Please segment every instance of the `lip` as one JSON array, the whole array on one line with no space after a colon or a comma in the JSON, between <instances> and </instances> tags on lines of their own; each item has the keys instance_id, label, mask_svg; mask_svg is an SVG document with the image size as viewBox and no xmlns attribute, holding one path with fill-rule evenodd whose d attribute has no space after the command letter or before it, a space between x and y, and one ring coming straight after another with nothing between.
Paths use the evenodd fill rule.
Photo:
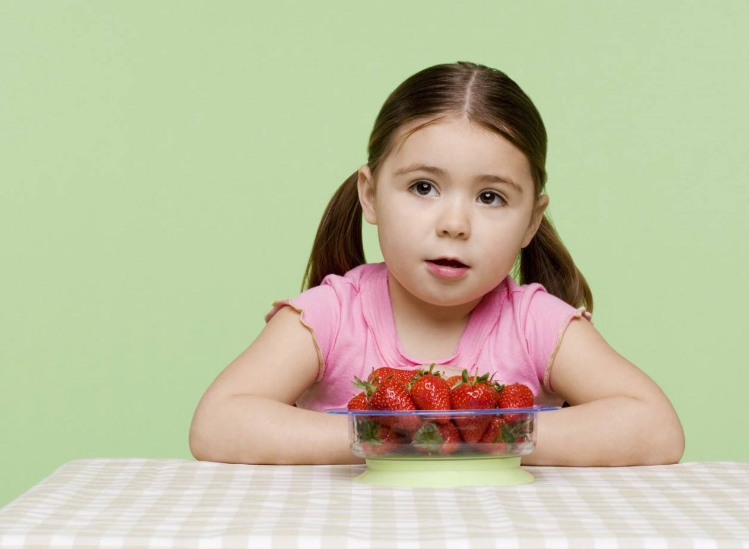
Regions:
<instances>
[{"instance_id":1,"label":"lip","mask_svg":"<svg viewBox=\"0 0 749 549\"><path fill-rule=\"evenodd\" d=\"M463 277L469 271L470 267L455 268L455 267L442 266L434 263L430 260L426 260L425 262L431 273L440 278L449 279L457 279Z\"/></svg>"},{"instance_id":2,"label":"lip","mask_svg":"<svg viewBox=\"0 0 749 549\"><path fill-rule=\"evenodd\" d=\"M426 260L428 261L445 260L449 261L453 261L461 263L467 267L470 268L470 266L468 265L459 258L454 256L440 256L442 257L435 258L431 260Z\"/></svg>"}]
</instances>

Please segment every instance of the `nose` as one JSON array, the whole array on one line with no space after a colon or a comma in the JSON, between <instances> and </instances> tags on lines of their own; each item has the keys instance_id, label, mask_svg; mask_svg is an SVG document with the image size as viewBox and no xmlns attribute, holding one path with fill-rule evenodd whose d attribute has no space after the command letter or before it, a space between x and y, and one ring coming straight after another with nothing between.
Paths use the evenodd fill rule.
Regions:
<instances>
[{"instance_id":1,"label":"nose","mask_svg":"<svg viewBox=\"0 0 749 549\"><path fill-rule=\"evenodd\" d=\"M438 214L437 227L437 232L439 236L446 236L456 238L467 238L470 234L470 224L469 215L460 200L455 200L451 203L445 205L447 206Z\"/></svg>"}]
</instances>

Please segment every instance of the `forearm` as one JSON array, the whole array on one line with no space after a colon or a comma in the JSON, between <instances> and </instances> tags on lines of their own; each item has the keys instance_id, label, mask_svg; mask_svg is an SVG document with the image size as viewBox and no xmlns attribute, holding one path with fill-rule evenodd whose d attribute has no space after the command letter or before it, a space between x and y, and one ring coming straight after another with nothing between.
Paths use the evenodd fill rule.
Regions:
<instances>
[{"instance_id":1,"label":"forearm","mask_svg":"<svg viewBox=\"0 0 749 549\"><path fill-rule=\"evenodd\" d=\"M521 458L521 465L584 466L624 466L661 464L678 462L676 455L679 445L677 439L682 432L677 433L671 416L664 410L656 410L645 402L631 397L618 396L604 398L583 404L553 411L538 413L536 424L537 434L536 447L532 453Z\"/></svg>"},{"instance_id":2,"label":"forearm","mask_svg":"<svg viewBox=\"0 0 749 549\"><path fill-rule=\"evenodd\" d=\"M246 395L232 395L212 404L191 430L190 442L192 454L200 460L230 463L265 464L359 464L365 461L351 453L346 416L329 414L298 408L270 399Z\"/></svg>"}]
</instances>

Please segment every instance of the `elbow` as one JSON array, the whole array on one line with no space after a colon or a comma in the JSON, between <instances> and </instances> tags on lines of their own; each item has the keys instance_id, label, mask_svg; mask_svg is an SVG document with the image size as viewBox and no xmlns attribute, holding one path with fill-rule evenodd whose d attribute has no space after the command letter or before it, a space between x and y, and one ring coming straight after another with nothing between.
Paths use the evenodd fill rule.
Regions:
<instances>
[{"instance_id":1,"label":"elbow","mask_svg":"<svg viewBox=\"0 0 749 549\"><path fill-rule=\"evenodd\" d=\"M200 461L223 463L238 463L222 453L224 451L213 441L196 431L191 429L188 442L190 451L195 460Z\"/></svg>"},{"instance_id":2,"label":"elbow","mask_svg":"<svg viewBox=\"0 0 749 549\"><path fill-rule=\"evenodd\" d=\"M678 438L670 439L664 436L664 440L670 440L672 442L664 443L658 447L657 451L649 450L641 460L641 465L669 465L678 464L684 455L685 447L683 436L680 441Z\"/></svg>"},{"instance_id":3,"label":"elbow","mask_svg":"<svg viewBox=\"0 0 749 549\"><path fill-rule=\"evenodd\" d=\"M668 408L655 411L648 411L649 420L643 426L649 434L650 444L645 443L644 447L650 447L643 459L644 465L666 465L679 464L685 452L685 436L683 427L674 409L669 404Z\"/></svg>"},{"instance_id":4,"label":"elbow","mask_svg":"<svg viewBox=\"0 0 749 549\"><path fill-rule=\"evenodd\" d=\"M188 441L189 448L192 455L197 461L217 461L215 453L211 451L216 447L215 443L210 435L212 431L211 426L210 416L205 406L197 408L192 420L189 430Z\"/></svg>"},{"instance_id":5,"label":"elbow","mask_svg":"<svg viewBox=\"0 0 749 549\"><path fill-rule=\"evenodd\" d=\"M665 447L663 451L664 460L664 464L676 464L680 462L685 452L685 434L680 420L675 410L669 402L668 410L664 414L666 418L664 422L664 433L663 438L665 442Z\"/></svg>"},{"instance_id":6,"label":"elbow","mask_svg":"<svg viewBox=\"0 0 749 549\"><path fill-rule=\"evenodd\" d=\"M237 415L230 406L231 402L216 401L211 406L205 405L199 407L194 416L189 430L188 441L190 452L197 461L206 461L231 464L244 463L261 463L257 454L262 448L248 445L249 434L245 432L241 436L237 436L237 428L230 418Z\"/></svg>"},{"instance_id":7,"label":"elbow","mask_svg":"<svg viewBox=\"0 0 749 549\"><path fill-rule=\"evenodd\" d=\"M201 461L224 462L221 458L222 450L220 441L221 437L218 427L221 423L220 414L220 401L215 399L208 400L204 397L200 402L194 413L189 429L188 443L191 454L196 460Z\"/></svg>"},{"instance_id":8,"label":"elbow","mask_svg":"<svg viewBox=\"0 0 749 549\"><path fill-rule=\"evenodd\" d=\"M672 440L668 446L664 453L665 457L664 464L676 464L680 462L685 452L685 437L683 429L680 422L679 423L677 418L678 425L678 429L675 429L672 433Z\"/></svg>"},{"instance_id":9,"label":"elbow","mask_svg":"<svg viewBox=\"0 0 749 549\"><path fill-rule=\"evenodd\" d=\"M625 429L620 430L620 443L615 454L611 454L611 459L606 460L606 465L617 466L653 466L678 464L684 455L685 447L685 440L683 428L676 412L669 401L663 399L645 400L634 397L628 397L635 405L626 409L628 414L621 424Z\"/></svg>"},{"instance_id":10,"label":"elbow","mask_svg":"<svg viewBox=\"0 0 749 549\"><path fill-rule=\"evenodd\" d=\"M190 452L195 459L199 461L208 461L205 450L206 446L195 425L194 419L189 431L188 441Z\"/></svg>"}]
</instances>

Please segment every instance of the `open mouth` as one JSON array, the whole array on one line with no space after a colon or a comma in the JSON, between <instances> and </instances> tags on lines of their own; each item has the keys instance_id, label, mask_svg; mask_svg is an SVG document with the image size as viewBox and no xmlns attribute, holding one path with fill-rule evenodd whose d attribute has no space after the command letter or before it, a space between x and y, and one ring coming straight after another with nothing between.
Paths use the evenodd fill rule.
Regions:
<instances>
[{"instance_id":1,"label":"open mouth","mask_svg":"<svg viewBox=\"0 0 749 549\"><path fill-rule=\"evenodd\" d=\"M437 259L433 260L429 260L429 262L439 265L444 266L456 268L467 268L468 266L457 261L444 259Z\"/></svg>"}]
</instances>

